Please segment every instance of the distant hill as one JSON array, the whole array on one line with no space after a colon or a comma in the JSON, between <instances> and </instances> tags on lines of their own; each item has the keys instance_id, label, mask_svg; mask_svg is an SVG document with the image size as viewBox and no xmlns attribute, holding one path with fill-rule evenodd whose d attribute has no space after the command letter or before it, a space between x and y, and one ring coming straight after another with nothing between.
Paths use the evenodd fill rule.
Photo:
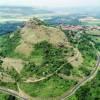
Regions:
<instances>
[{"instance_id":1,"label":"distant hill","mask_svg":"<svg viewBox=\"0 0 100 100\"><path fill-rule=\"evenodd\" d=\"M6 6L0 6L0 23L6 22L10 21L8 22L20 22L29 20L30 18L34 16L36 17L40 16L39 17L49 14L53 13L54 12L46 9L39 8L25 7L20 7Z\"/></svg>"},{"instance_id":2,"label":"distant hill","mask_svg":"<svg viewBox=\"0 0 100 100\"><path fill-rule=\"evenodd\" d=\"M0 26L0 35L1 35L13 32L17 29L23 26L23 22L4 22L6 23L1 23Z\"/></svg>"},{"instance_id":3,"label":"distant hill","mask_svg":"<svg viewBox=\"0 0 100 100\"><path fill-rule=\"evenodd\" d=\"M17 15L18 14L18 15L24 15L25 16L33 15L34 14L52 13L52 11L46 10L41 8L32 8L32 7L14 7L14 6L0 6L0 13L4 14L4 15L2 15L2 16L6 17L6 14L9 14L10 15L10 14ZM1 16L1 15L0 16Z\"/></svg>"}]
</instances>

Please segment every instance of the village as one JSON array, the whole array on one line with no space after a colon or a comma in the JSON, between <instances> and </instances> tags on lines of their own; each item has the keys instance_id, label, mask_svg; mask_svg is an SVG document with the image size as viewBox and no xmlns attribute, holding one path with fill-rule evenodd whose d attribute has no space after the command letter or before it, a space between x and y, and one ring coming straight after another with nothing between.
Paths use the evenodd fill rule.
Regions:
<instances>
[{"instance_id":1,"label":"village","mask_svg":"<svg viewBox=\"0 0 100 100\"><path fill-rule=\"evenodd\" d=\"M66 25L61 25L61 28L64 30L71 30L75 31L82 30L100 30L100 26L88 26L76 25L77 26L72 25L68 25L64 26Z\"/></svg>"}]
</instances>

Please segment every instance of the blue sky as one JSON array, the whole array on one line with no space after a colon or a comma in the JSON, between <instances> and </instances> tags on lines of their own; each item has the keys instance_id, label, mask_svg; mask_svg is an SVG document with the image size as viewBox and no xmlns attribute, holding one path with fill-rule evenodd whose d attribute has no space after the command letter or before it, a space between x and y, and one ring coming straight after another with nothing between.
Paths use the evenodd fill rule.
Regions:
<instances>
[{"instance_id":1,"label":"blue sky","mask_svg":"<svg viewBox=\"0 0 100 100\"><path fill-rule=\"evenodd\" d=\"M74 7L85 6L83 7L88 6L100 6L100 0L0 0L0 5L9 5L14 6L12 5L16 6L14 5L19 6L25 6L40 7Z\"/></svg>"}]
</instances>

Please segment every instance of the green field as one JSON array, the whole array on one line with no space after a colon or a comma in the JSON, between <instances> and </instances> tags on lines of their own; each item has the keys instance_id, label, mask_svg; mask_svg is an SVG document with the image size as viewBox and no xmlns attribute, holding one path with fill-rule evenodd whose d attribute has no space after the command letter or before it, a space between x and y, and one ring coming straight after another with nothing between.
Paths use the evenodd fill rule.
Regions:
<instances>
[{"instance_id":1,"label":"green field","mask_svg":"<svg viewBox=\"0 0 100 100\"><path fill-rule=\"evenodd\" d=\"M29 84L25 83L21 83L20 86L22 90L23 90L28 94L34 97L54 97L59 96L72 87L76 82L73 80L64 80L56 76L54 76L50 78L44 81L43 81L36 83L31 83Z\"/></svg>"},{"instance_id":2,"label":"green field","mask_svg":"<svg viewBox=\"0 0 100 100\"><path fill-rule=\"evenodd\" d=\"M90 82L89 82L85 85L80 88L75 94L68 99L65 100L100 100L100 95L99 97L100 90L100 86L99 88L100 82L100 71L99 71L95 78Z\"/></svg>"},{"instance_id":3,"label":"green field","mask_svg":"<svg viewBox=\"0 0 100 100\"><path fill-rule=\"evenodd\" d=\"M96 20L98 21L85 21L80 23L83 25L87 25L92 26L99 25L100 27L100 20Z\"/></svg>"},{"instance_id":4,"label":"green field","mask_svg":"<svg viewBox=\"0 0 100 100\"><path fill-rule=\"evenodd\" d=\"M95 35L100 36L100 30L89 30L85 32L90 35Z\"/></svg>"}]
</instances>

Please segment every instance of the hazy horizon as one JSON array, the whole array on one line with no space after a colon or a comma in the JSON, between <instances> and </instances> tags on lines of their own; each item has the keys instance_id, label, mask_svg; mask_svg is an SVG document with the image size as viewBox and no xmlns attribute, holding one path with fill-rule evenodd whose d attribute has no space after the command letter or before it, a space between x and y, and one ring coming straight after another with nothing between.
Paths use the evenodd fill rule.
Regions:
<instances>
[{"instance_id":1,"label":"hazy horizon","mask_svg":"<svg viewBox=\"0 0 100 100\"><path fill-rule=\"evenodd\" d=\"M46 0L0 0L0 6L21 6L36 7L41 7L39 8L43 7L52 8L56 8L63 7L61 8L66 7L96 7L100 6L100 0L52 0L54 1Z\"/></svg>"}]
</instances>

